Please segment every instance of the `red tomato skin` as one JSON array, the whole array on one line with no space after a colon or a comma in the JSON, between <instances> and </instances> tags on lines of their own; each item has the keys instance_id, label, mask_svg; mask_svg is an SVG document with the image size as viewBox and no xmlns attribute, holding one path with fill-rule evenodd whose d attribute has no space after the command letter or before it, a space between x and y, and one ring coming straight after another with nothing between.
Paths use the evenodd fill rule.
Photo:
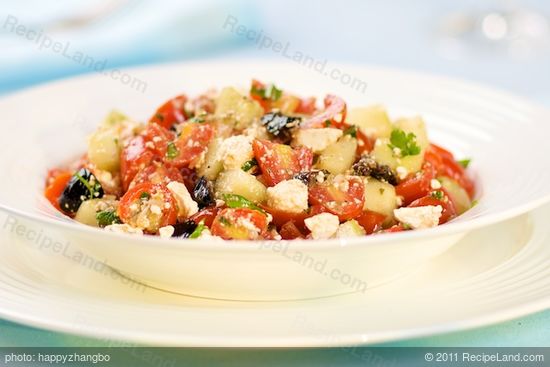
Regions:
<instances>
[{"instance_id":1,"label":"red tomato skin","mask_svg":"<svg viewBox=\"0 0 550 367\"><path fill-rule=\"evenodd\" d=\"M430 163L425 163L422 168L422 173L410 175L410 176L396 186L396 195L403 197L403 205L406 206L415 200L427 195L431 190L431 180L435 178L435 171L433 167Z\"/></svg>"},{"instance_id":2,"label":"red tomato skin","mask_svg":"<svg viewBox=\"0 0 550 367\"><path fill-rule=\"evenodd\" d=\"M343 191L330 182L316 183L310 186L309 191L309 200L312 205L320 205L324 207L326 211L338 216L341 221L345 221L359 216L362 212L364 204L364 185L360 178L353 177L348 179L348 188L346 192Z\"/></svg>"},{"instance_id":3,"label":"red tomato skin","mask_svg":"<svg viewBox=\"0 0 550 367\"><path fill-rule=\"evenodd\" d=\"M173 158L166 158L165 162L180 168L188 168L195 163L195 162L207 148L210 141L215 136L215 129L210 125L206 123L197 123L191 122L184 125L179 136L175 141L175 145L177 149L177 155Z\"/></svg>"},{"instance_id":4,"label":"red tomato skin","mask_svg":"<svg viewBox=\"0 0 550 367\"><path fill-rule=\"evenodd\" d=\"M378 232L376 233L394 233L406 231L402 224L396 224L389 228Z\"/></svg>"},{"instance_id":5,"label":"red tomato skin","mask_svg":"<svg viewBox=\"0 0 550 367\"><path fill-rule=\"evenodd\" d=\"M118 206L117 213L123 223L128 223L131 218L131 211L130 206L137 201L141 199L141 195L146 192L152 195L161 192L164 198L165 202L170 204L169 208L163 207L161 208L162 212L162 218L159 227L162 227L175 224L177 220L177 202L168 188L162 184L154 184L150 182L145 182L135 186L123 195Z\"/></svg>"},{"instance_id":6,"label":"red tomato skin","mask_svg":"<svg viewBox=\"0 0 550 367\"><path fill-rule=\"evenodd\" d=\"M313 161L313 154L310 149L303 147L293 149L286 145L274 143L270 141L257 139L253 141L252 145L254 154L262 173L262 178L268 186L273 186L282 181L293 178L296 174L311 168Z\"/></svg>"},{"instance_id":7,"label":"red tomato skin","mask_svg":"<svg viewBox=\"0 0 550 367\"><path fill-rule=\"evenodd\" d=\"M47 185L44 192L44 195L49 202L59 211L61 210L59 203L59 199L60 197L73 175L70 171L56 170L50 170L46 181Z\"/></svg>"},{"instance_id":8,"label":"red tomato skin","mask_svg":"<svg viewBox=\"0 0 550 367\"><path fill-rule=\"evenodd\" d=\"M368 153L372 151L374 147L375 141L375 140L364 134L358 129L357 130L357 143L358 141L357 149L357 153L355 153L359 156L365 153Z\"/></svg>"},{"instance_id":9,"label":"red tomato skin","mask_svg":"<svg viewBox=\"0 0 550 367\"><path fill-rule=\"evenodd\" d=\"M150 118L150 122L157 124L169 130L174 124L183 123L187 118L185 110L185 104L187 101L187 97L184 95L179 95L167 101L161 106L157 110L154 115Z\"/></svg>"},{"instance_id":10,"label":"red tomato skin","mask_svg":"<svg viewBox=\"0 0 550 367\"><path fill-rule=\"evenodd\" d=\"M287 240L299 239L304 238L304 236L300 229L299 229L293 221L289 221L287 222L281 226L281 228L279 232L282 238L282 239Z\"/></svg>"},{"instance_id":11,"label":"red tomato skin","mask_svg":"<svg viewBox=\"0 0 550 367\"><path fill-rule=\"evenodd\" d=\"M136 185L146 182L150 182L156 184L167 184L172 181L184 182L184 178L180 172L177 168L163 165L159 162L153 162L148 166L138 172L133 179L129 187L131 188Z\"/></svg>"},{"instance_id":12,"label":"red tomato skin","mask_svg":"<svg viewBox=\"0 0 550 367\"><path fill-rule=\"evenodd\" d=\"M425 153L425 161L431 163L435 169L438 176L447 176L457 181L467 192L471 199L475 196L475 185L472 179L468 177L466 170L456 161L452 153L441 147L434 144L430 144Z\"/></svg>"},{"instance_id":13,"label":"red tomato skin","mask_svg":"<svg viewBox=\"0 0 550 367\"><path fill-rule=\"evenodd\" d=\"M121 165L120 169L122 186L125 193L127 191L130 184L138 172L151 164L156 156L153 152L146 147L146 141L144 137L139 135L130 140L121 152Z\"/></svg>"},{"instance_id":14,"label":"red tomato skin","mask_svg":"<svg viewBox=\"0 0 550 367\"><path fill-rule=\"evenodd\" d=\"M382 229L382 225L386 218L386 216L382 214L372 211L367 210L360 215L356 218L357 222L364 228L367 234L371 234L378 231Z\"/></svg>"},{"instance_id":15,"label":"red tomato skin","mask_svg":"<svg viewBox=\"0 0 550 367\"><path fill-rule=\"evenodd\" d=\"M438 199L430 195L423 197L412 202L408 207L435 206L440 205L443 209L442 214L439 220L439 224L443 224L456 217L456 210L454 205L449 196L445 194L443 200Z\"/></svg>"},{"instance_id":16,"label":"red tomato skin","mask_svg":"<svg viewBox=\"0 0 550 367\"><path fill-rule=\"evenodd\" d=\"M267 229L267 217L259 211L246 208L225 208L218 213L213 222L211 228L212 234L227 240L234 239L258 239L259 235L264 233ZM246 227L237 225L240 218L245 218L253 224L259 231L251 231Z\"/></svg>"},{"instance_id":17,"label":"red tomato skin","mask_svg":"<svg viewBox=\"0 0 550 367\"><path fill-rule=\"evenodd\" d=\"M316 110L316 98L314 97L311 97L307 98L301 98L300 103L295 111L296 114L312 115Z\"/></svg>"},{"instance_id":18,"label":"red tomato skin","mask_svg":"<svg viewBox=\"0 0 550 367\"><path fill-rule=\"evenodd\" d=\"M212 206L214 207L208 207L201 210L188 219L193 221L197 224L203 221L206 226L211 227L214 220L217 215L221 209L221 208L216 207Z\"/></svg>"},{"instance_id":19,"label":"red tomato skin","mask_svg":"<svg viewBox=\"0 0 550 367\"><path fill-rule=\"evenodd\" d=\"M295 213L287 212L272 208L262 204L259 206L272 216L272 223L276 225L278 229L283 227L282 226L288 222L293 222L297 226L299 230L305 232L306 228L304 222L304 220L315 215L328 211L321 205L314 205L310 207L308 211L304 211L299 213Z\"/></svg>"},{"instance_id":20,"label":"red tomato skin","mask_svg":"<svg viewBox=\"0 0 550 367\"><path fill-rule=\"evenodd\" d=\"M165 158L167 150L168 144L175 139L175 133L165 128L158 124L149 124L141 134L144 138L149 150L151 150L154 154L160 158Z\"/></svg>"}]
</instances>

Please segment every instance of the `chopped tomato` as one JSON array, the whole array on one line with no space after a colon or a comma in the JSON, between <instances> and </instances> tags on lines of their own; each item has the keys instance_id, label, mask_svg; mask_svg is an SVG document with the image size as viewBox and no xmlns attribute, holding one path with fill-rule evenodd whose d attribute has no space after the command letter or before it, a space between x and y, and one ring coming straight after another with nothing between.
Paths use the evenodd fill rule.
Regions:
<instances>
[{"instance_id":1,"label":"chopped tomato","mask_svg":"<svg viewBox=\"0 0 550 367\"><path fill-rule=\"evenodd\" d=\"M411 175L396 186L396 195L403 197L403 205L405 206L409 205L413 201L427 195L431 189L431 180L435 178L435 171L433 167L430 163L425 163L422 168L422 171Z\"/></svg>"},{"instance_id":2,"label":"chopped tomato","mask_svg":"<svg viewBox=\"0 0 550 367\"><path fill-rule=\"evenodd\" d=\"M187 117L185 110L185 104L187 101L187 97L184 95L180 95L169 100L157 109L156 113L151 117L150 122L158 124L167 129L169 129L175 124L181 123L185 121Z\"/></svg>"},{"instance_id":3,"label":"chopped tomato","mask_svg":"<svg viewBox=\"0 0 550 367\"><path fill-rule=\"evenodd\" d=\"M208 207L201 210L189 218L189 220L191 220L198 224L202 221L203 221L206 226L211 227L214 220L218 213L221 209L213 206L214 207Z\"/></svg>"},{"instance_id":4,"label":"chopped tomato","mask_svg":"<svg viewBox=\"0 0 550 367\"><path fill-rule=\"evenodd\" d=\"M137 173L152 163L156 156L150 149L146 147L146 140L143 136L139 135L129 140L129 141L121 153L121 167L120 167L122 186L124 191L126 191Z\"/></svg>"},{"instance_id":5,"label":"chopped tomato","mask_svg":"<svg viewBox=\"0 0 550 367\"><path fill-rule=\"evenodd\" d=\"M211 229L212 234L227 239L245 240L260 239L262 234L267 230L267 217L259 211L246 208L227 208L220 211L217 215L212 224Z\"/></svg>"},{"instance_id":6,"label":"chopped tomato","mask_svg":"<svg viewBox=\"0 0 550 367\"><path fill-rule=\"evenodd\" d=\"M356 218L357 222L364 228L367 234L371 234L378 231L382 228L382 223L385 221L386 217L385 215L372 211L367 210L360 215Z\"/></svg>"},{"instance_id":7,"label":"chopped tomato","mask_svg":"<svg viewBox=\"0 0 550 367\"><path fill-rule=\"evenodd\" d=\"M123 222L132 226L140 228L149 233L157 233L159 228L176 223L178 210L176 201L172 194L164 184L156 184L149 182L145 182L135 186L126 193L121 199L118 208L118 215Z\"/></svg>"},{"instance_id":8,"label":"chopped tomato","mask_svg":"<svg viewBox=\"0 0 550 367\"><path fill-rule=\"evenodd\" d=\"M433 193L429 195L416 200L411 203L408 207L434 206L440 205L443 209L442 214L439 220L439 224L442 224L456 217L456 210L454 205L452 201L449 196L441 189L436 191L444 192L443 198L439 199L435 197Z\"/></svg>"},{"instance_id":9,"label":"chopped tomato","mask_svg":"<svg viewBox=\"0 0 550 367\"><path fill-rule=\"evenodd\" d=\"M271 108L271 101L262 97L262 96L256 93L253 93L253 91L258 91L265 90L266 86L265 84L253 78L250 91L250 98L256 101L261 105L265 112L269 111Z\"/></svg>"},{"instance_id":10,"label":"chopped tomato","mask_svg":"<svg viewBox=\"0 0 550 367\"><path fill-rule=\"evenodd\" d=\"M289 221L282 225L280 231L279 231L282 238L283 239L287 240L291 240L299 238L304 238L303 234L293 221Z\"/></svg>"},{"instance_id":11,"label":"chopped tomato","mask_svg":"<svg viewBox=\"0 0 550 367\"><path fill-rule=\"evenodd\" d=\"M288 212L277 209L271 208L265 205L260 204L260 207L270 214L273 218L272 221L278 228L282 228L284 224L291 221L301 230L305 230L304 220L310 217L321 213L326 212L325 206L319 205L315 205L311 206L308 210L303 212L297 213Z\"/></svg>"},{"instance_id":12,"label":"chopped tomato","mask_svg":"<svg viewBox=\"0 0 550 367\"><path fill-rule=\"evenodd\" d=\"M166 156L168 144L175 138L174 132L168 130L160 125L156 124L149 124L141 134L143 135L147 146L154 154L161 158Z\"/></svg>"},{"instance_id":13,"label":"chopped tomato","mask_svg":"<svg viewBox=\"0 0 550 367\"><path fill-rule=\"evenodd\" d=\"M328 124L337 127L342 125L345 120L346 114L346 105L343 99L339 97L332 95L327 95L324 100L325 110L319 113L314 115L310 118L303 121L300 127L307 128L320 128L324 127Z\"/></svg>"},{"instance_id":14,"label":"chopped tomato","mask_svg":"<svg viewBox=\"0 0 550 367\"><path fill-rule=\"evenodd\" d=\"M150 182L156 184L167 184L172 181L184 182L184 178L180 172L177 168L163 165L158 162L154 162L148 166L137 173L130 185L130 188L138 184L146 182Z\"/></svg>"},{"instance_id":15,"label":"chopped tomato","mask_svg":"<svg viewBox=\"0 0 550 367\"><path fill-rule=\"evenodd\" d=\"M48 172L47 185L44 194L48 200L56 209L61 210L59 203L59 199L61 195L66 187L73 174L68 171L56 170L52 170Z\"/></svg>"},{"instance_id":16,"label":"chopped tomato","mask_svg":"<svg viewBox=\"0 0 550 367\"><path fill-rule=\"evenodd\" d=\"M252 145L254 154L262 173L263 180L270 186L273 186L280 182L291 178L296 174L302 171L306 171L311 168L313 161L313 153L309 148L301 147L294 149L287 145L275 143L265 140L254 140Z\"/></svg>"},{"instance_id":17,"label":"chopped tomato","mask_svg":"<svg viewBox=\"0 0 550 367\"><path fill-rule=\"evenodd\" d=\"M308 98L304 98L300 100L300 104L294 112L298 114L310 115L314 113L316 109L316 98L314 97L310 97Z\"/></svg>"},{"instance_id":18,"label":"chopped tomato","mask_svg":"<svg viewBox=\"0 0 550 367\"><path fill-rule=\"evenodd\" d=\"M315 182L309 189L309 199L310 203L323 206L329 212L338 216L341 221L348 220L356 217L362 213L364 202L364 185L361 179L357 177L347 177L340 175L321 183Z\"/></svg>"},{"instance_id":19,"label":"chopped tomato","mask_svg":"<svg viewBox=\"0 0 550 367\"><path fill-rule=\"evenodd\" d=\"M197 163L202 153L205 152L210 141L213 137L215 132L214 128L210 125L205 123L199 123L191 122L185 124L182 128L179 136L176 140L173 148L168 150L165 161L168 163L180 168L185 167L192 167Z\"/></svg>"},{"instance_id":20,"label":"chopped tomato","mask_svg":"<svg viewBox=\"0 0 550 367\"><path fill-rule=\"evenodd\" d=\"M438 176L447 176L457 181L467 192L471 199L474 197L475 191L475 184L468 176L465 170L455 159L452 153L434 144L430 144L425 153L425 161L431 163L434 167Z\"/></svg>"},{"instance_id":21,"label":"chopped tomato","mask_svg":"<svg viewBox=\"0 0 550 367\"><path fill-rule=\"evenodd\" d=\"M393 225L393 226L384 230L377 232L380 233L394 233L399 232L406 231L406 230L401 223L399 224Z\"/></svg>"}]
</instances>

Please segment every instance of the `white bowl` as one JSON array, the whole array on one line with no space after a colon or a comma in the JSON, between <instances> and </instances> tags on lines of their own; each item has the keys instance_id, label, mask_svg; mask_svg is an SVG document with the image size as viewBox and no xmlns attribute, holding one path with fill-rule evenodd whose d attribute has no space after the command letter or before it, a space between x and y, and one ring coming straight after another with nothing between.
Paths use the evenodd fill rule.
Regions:
<instances>
[{"instance_id":1,"label":"white bowl","mask_svg":"<svg viewBox=\"0 0 550 367\"><path fill-rule=\"evenodd\" d=\"M129 77L146 82L145 92L103 75L91 75L48 84L0 99L0 111L4 132L0 137L1 154L0 207L15 216L2 227L22 222L40 232L55 227L64 231L74 245L91 254L131 278L162 289L202 297L239 300L280 300L312 298L365 290L410 272L446 250L471 230L527 212L550 199L550 168L547 160L550 155L550 112L510 94L446 78L379 68L340 65L336 69L368 83L364 93L300 65L254 61L224 62L208 61L127 70ZM246 87L253 77L263 80L276 82L279 86L302 95L322 96L329 92L342 96L351 107L383 102L393 116L421 114L426 121L431 140L451 149L459 157L472 157L478 188L479 204L452 222L434 229L342 240L270 242L220 242L128 236L106 232L78 224L56 212L42 196L45 174L48 169L84 153L86 135L92 132L108 111L115 108L139 120L144 120L166 99L179 93L196 94L212 86L239 85Z\"/></svg>"}]
</instances>

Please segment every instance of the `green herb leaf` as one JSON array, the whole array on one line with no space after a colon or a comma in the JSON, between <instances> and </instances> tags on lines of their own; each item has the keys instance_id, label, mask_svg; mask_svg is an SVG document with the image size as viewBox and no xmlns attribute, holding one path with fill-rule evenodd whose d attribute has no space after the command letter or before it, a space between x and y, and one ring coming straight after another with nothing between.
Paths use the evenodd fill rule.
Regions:
<instances>
[{"instance_id":1,"label":"green herb leaf","mask_svg":"<svg viewBox=\"0 0 550 367\"><path fill-rule=\"evenodd\" d=\"M437 190L439 191L433 191L431 194L432 197L439 200L443 200L444 196L444 195L443 191Z\"/></svg>"},{"instance_id":2,"label":"green herb leaf","mask_svg":"<svg viewBox=\"0 0 550 367\"><path fill-rule=\"evenodd\" d=\"M166 155L168 159L173 159L177 157L179 153L178 149L176 146L174 142L170 142L167 147L167 150Z\"/></svg>"},{"instance_id":3,"label":"green herb leaf","mask_svg":"<svg viewBox=\"0 0 550 367\"><path fill-rule=\"evenodd\" d=\"M344 131L344 135L349 135L353 137L353 138L357 138L357 127L355 125L351 125L345 130Z\"/></svg>"},{"instance_id":4,"label":"green herb leaf","mask_svg":"<svg viewBox=\"0 0 550 367\"><path fill-rule=\"evenodd\" d=\"M253 157L253 159L246 162L241 166L241 169L246 172L247 172L253 168L254 167L258 165L257 161Z\"/></svg>"},{"instance_id":5,"label":"green herb leaf","mask_svg":"<svg viewBox=\"0 0 550 367\"><path fill-rule=\"evenodd\" d=\"M277 101L282 95L282 90L277 88L274 84L269 84L267 87L263 88L259 88L253 85L250 90L250 94L258 96L265 100Z\"/></svg>"},{"instance_id":6,"label":"green herb leaf","mask_svg":"<svg viewBox=\"0 0 550 367\"><path fill-rule=\"evenodd\" d=\"M241 195L233 194L224 194L223 199L228 207L233 208L247 208L259 211L265 214L265 211L261 208Z\"/></svg>"},{"instance_id":7,"label":"green herb leaf","mask_svg":"<svg viewBox=\"0 0 550 367\"><path fill-rule=\"evenodd\" d=\"M146 200L150 199L151 196L150 193L146 192L142 192L144 193L141 193L140 198L142 200Z\"/></svg>"},{"instance_id":8,"label":"green herb leaf","mask_svg":"<svg viewBox=\"0 0 550 367\"><path fill-rule=\"evenodd\" d=\"M400 156L403 157L408 156L412 156L420 154L421 150L416 141L416 135L413 133L406 133L400 129L394 129L391 134L389 147L393 150L394 148L398 148L400 151Z\"/></svg>"},{"instance_id":9,"label":"green herb leaf","mask_svg":"<svg viewBox=\"0 0 550 367\"><path fill-rule=\"evenodd\" d=\"M231 225L231 222L226 218L222 216L220 216L219 218L219 222L220 221L222 225L227 226Z\"/></svg>"},{"instance_id":10,"label":"green herb leaf","mask_svg":"<svg viewBox=\"0 0 550 367\"><path fill-rule=\"evenodd\" d=\"M79 172L77 172L73 175L88 189L89 193L89 199L94 199L99 197L100 190L102 189L101 185L93 175L90 176L90 178L93 178L93 182L88 181L88 180L81 176Z\"/></svg>"},{"instance_id":11,"label":"green herb leaf","mask_svg":"<svg viewBox=\"0 0 550 367\"><path fill-rule=\"evenodd\" d=\"M332 123L330 119L328 119L324 121L325 128L326 127L330 127Z\"/></svg>"},{"instance_id":12,"label":"green herb leaf","mask_svg":"<svg viewBox=\"0 0 550 367\"><path fill-rule=\"evenodd\" d=\"M464 159L457 161L462 167L466 169L470 165L471 161L471 159L469 158L465 159Z\"/></svg>"},{"instance_id":13,"label":"green herb leaf","mask_svg":"<svg viewBox=\"0 0 550 367\"><path fill-rule=\"evenodd\" d=\"M189 120L190 122L199 123L204 123L206 120L207 114L208 113L204 112L190 118Z\"/></svg>"},{"instance_id":14,"label":"green herb leaf","mask_svg":"<svg viewBox=\"0 0 550 367\"><path fill-rule=\"evenodd\" d=\"M115 211L101 211L97 213L96 214L96 219L98 223L98 225L102 228L109 225L116 224L120 224L122 223Z\"/></svg>"},{"instance_id":15,"label":"green herb leaf","mask_svg":"<svg viewBox=\"0 0 550 367\"><path fill-rule=\"evenodd\" d=\"M204 221L200 221L194 231L190 234L189 238L194 239L199 238L202 233L206 227L204 223Z\"/></svg>"}]
</instances>

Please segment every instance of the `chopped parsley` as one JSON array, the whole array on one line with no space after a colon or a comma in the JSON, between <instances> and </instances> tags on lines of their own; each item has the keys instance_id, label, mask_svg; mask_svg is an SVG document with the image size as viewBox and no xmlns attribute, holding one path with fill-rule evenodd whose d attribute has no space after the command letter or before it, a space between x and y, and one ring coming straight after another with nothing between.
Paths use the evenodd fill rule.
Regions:
<instances>
[{"instance_id":1,"label":"chopped parsley","mask_svg":"<svg viewBox=\"0 0 550 367\"><path fill-rule=\"evenodd\" d=\"M99 198L99 197L103 196L103 190L101 185L97 179L91 174L89 175L90 179L91 180L88 180L79 173L83 171L79 171L74 174L74 175L86 188L89 192L89 199Z\"/></svg>"},{"instance_id":2,"label":"chopped parsley","mask_svg":"<svg viewBox=\"0 0 550 367\"><path fill-rule=\"evenodd\" d=\"M326 127L330 127L332 123L330 119L328 119L324 121L325 128Z\"/></svg>"},{"instance_id":3,"label":"chopped parsley","mask_svg":"<svg viewBox=\"0 0 550 367\"><path fill-rule=\"evenodd\" d=\"M471 161L471 159L469 158L465 159L464 159L457 161L462 167L466 169L470 165Z\"/></svg>"},{"instance_id":4,"label":"chopped parsley","mask_svg":"<svg viewBox=\"0 0 550 367\"><path fill-rule=\"evenodd\" d=\"M146 192L142 192L144 193L141 193L140 198L142 200L146 200L150 199L151 196L150 193Z\"/></svg>"},{"instance_id":5,"label":"chopped parsley","mask_svg":"<svg viewBox=\"0 0 550 367\"><path fill-rule=\"evenodd\" d=\"M164 115L159 113L156 113L155 116L155 118L162 122L164 119Z\"/></svg>"},{"instance_id":6,"label":"chopped parsley","mask_svg":"<svg viewBox=\"0 0 550 367\"><path fill-rule=\"evenodd\" d=\"M431 194L432 197L439 200L443 200L444 196L444 195L443 191L437 190L438 191L433 191Z\"/></svg>"},{"instance_id":7,"label":"chopped parsley","mask_svg":"<svg viewBox=\"0 0 550 367\"><path fill-rule=\"evenodd\" d=\"M225 226L230 226L231 224L231 222L226 218L222 216L220 216L219 219L220 223Z\"/></svg>"},{"instance_id":8,"label":"chopped parsley","mask_svg":"<svg viewBox=\"0 0 550 367\"><path fill-rule=\"evenodd\" d=\"M106 210L108 211L101 211L97 213L96 214L96 219L98 224L101 228L114 224L120 224L122 223L115 211L110 211Z\"/></svg>"},{"instance_id":9,"label":"chopped parsley","mask_svg":"<svg viewBox=\"0 0 550 367\"><path fill-rule=\"evenodd\" d=\"M258 96L262 98L263 100L267 100L276 101L281 98L282 94L282 90L278 88L273 84L269 84L269 85L263 88L258 88L258 87L254 85L251 87L250 94Z\"/></svg>"},{"instance_id":10,"label":"chopped parsley","mask_svg":"<svg viewBox=\"0 0 550 367\"><path fill-rule=\"evenodd\" d=\"M194 239L199 238L202 233L206 227L204 223L204 221L200 221L196 228L195 229L189 236L189 238ZM220 221L222 218L224 219L226 219L220 216Z\"/></svg>"},{"instance_id":11,"label":"chopped parsley","mask_svg":"<svg viewBox=\"0 0 550 367\"><path fill-rule=\"evenodd\" d=\"M413 133L406 133L400 129L394 129L391 134L389 147L393 150L393 149L398 148L400 152L400 157L412 156L420 154L421 150L416 141L416 135Z\"/></svg>"},{"instance_id":12,"label":"chopped parsley","mask_svg":"<svg viewBox=\"0 0 550 367\"><path fill-rule=\"evenodd\" d=\"M223 199L228 207L231 208L247 208L259 211L265 214L265 211L261 208L241 195L233 194L224 194Z\"/></svg>"},{"instance_id":13,"label":"chopped parsley","mask_svg":"<svg viewBox=\"0 0 550 367\"><path fill-rule=\"evenodd\" d=\"M345 130L344 131L344 135L349 135L353 137L353 138L357 138L357 127L354 125L352 125Z\"/></svg>"},{"instance_id":14,"label":"chopped parsley","mask_svg":"<svg viewBox=\"0 0 550 367\"><path fill-rule=\"evenodd\" d=\"M204 123L206 120L207 113L205 112L203 112L199 114L194 116L189 119L190 122L199 123Z\"/></svg>"},{"instance_id":15,"label":"chopped parsley","mask_svg":"<svg viewBox=\"0 0 550 367\"><path fill-rule=\"evenodd\" d=\"M242 170L246 172L250 171L253 168L258 165L257 161L254 158L244 163L241 167Z\"/></svg>"},{"instance_id":16,"label":"chopped parsley","mask_svg":"<svg viewBox=\"0 0 550 367\"><path fill-rule=\"evenodd\" d=\"M170 142L167 147L166 155L168 159L173 159L177 157L179 153L178 149L175 144L174 142Z\"/></svg>"}]
</instances>

